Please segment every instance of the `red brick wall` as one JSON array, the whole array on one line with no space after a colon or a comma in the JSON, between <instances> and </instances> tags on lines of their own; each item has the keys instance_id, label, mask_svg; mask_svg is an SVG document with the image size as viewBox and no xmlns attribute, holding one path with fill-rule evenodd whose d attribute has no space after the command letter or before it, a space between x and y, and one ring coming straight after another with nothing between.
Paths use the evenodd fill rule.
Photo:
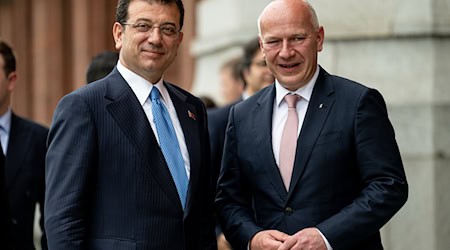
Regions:
<instances>
[{"instance_id":1,"label":"red brick wall","mask_svg":"<svg viewBox=\"0 0 450 250\"><path fill-rule=\"evenodd\" d=\"M29 118L46 125L50 125L54 110L60 98L65 94L85 84L85 75L87 66L93 56L104 50L114 50L114 42L112 36L112 27L115 20L115 7L117 2L112 0L0 0L0 39L4 40L12 46L17 58L19 79L13 95L12 105L15 112ZM184 0L186 15L185 13L184 39L176 60L166 74L166 79L175 83L188 91L192 86L194 67L194 60L190 55L190 43L194 35L195 15L194 17L195 0Z\"/></svg>"}]
</instances>

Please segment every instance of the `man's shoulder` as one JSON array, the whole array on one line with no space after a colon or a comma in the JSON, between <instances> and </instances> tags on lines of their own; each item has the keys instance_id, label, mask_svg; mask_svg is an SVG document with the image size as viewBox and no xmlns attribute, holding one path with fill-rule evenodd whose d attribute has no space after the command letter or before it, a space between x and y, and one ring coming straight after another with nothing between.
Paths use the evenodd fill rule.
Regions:
<instances>
[{"instance_id":1,"label":"man's shoulder","mask_svg":"<svg viewBox=\"0 0 450 250\"><path fill-rule=\"evenodd\" d=\"M117 85L119 84L116 79L111 78L109 74L109 76L88 84L80 87L68 93L62 97L60 101L65 100L65 101L70 100L83 100L86 102L95 102L106 97L108 88L111 89L111 92L114 93L114 89L117 89ZM126 82L123 83L126 84ZM115 94L118 95L120 94Z\"/></svg>"},{"instance_id":2,"label":"man's shoulder","mask_svg":"<svg viewBox=\"0 0 450 250\"><path fill-rule=\"evenodd\" d=\"M225 128L228 121L229 114L231 107L235 104L230 104L223 107L207 110L208 118L208 124L211 130L215 127L220 128L220 127L224 127Z\"/></svg>"},{"instance_id":3,"label":"man's shoulder","mask_svg":"<svg viewBox=\"0 0 450 250\"><path fill-rule=\"evenodd\" d=\"M19 116L13 113L12 118L12 126L17 126L22 129L27 130L40 135L46 136L48 132L48 128L47 127L27 118Z\"/></svg>"},{"instance_id":4,"label":"man's shoulder","mask_svg":"<svg viewBox=\"0 0 450 250\"><path fill-rule=\"evenodd\" d=\"M228 117L229 112L232 106L233 106L237 103L231 103L233 104L229 104L222 107L214 108L207 110L208 116L209 117L213 118L217 118L225 116Z\"/></svg>"},{"instance_id":5,"label":"man's shoulder","mask_svg":"<svg viewBox=\"0 0 450 250\"><path fill-rule=\"evenodd\" d=\"M343 76L330 74L322 68L321 69L318 81L327 82L331 82L334 86L335 90L352 91L350 90L357 91L362 91L368 88L367 86L362 83L356 81L345 77Z\"/></svg>"},{"instance_id":6,"label":"man's shoulder","mask_svg":"<svg viewBox=\"0 0 450 250\"><path fill-rule=\"evenodd\" d=\"M234 105L235 109L244 110L252 109L260 105L264 105L268 103L273 103L274 94L275 94L273 85L270 85L260 90L253 95L246 99Z\"/></svg>"},{"instance_id":7,"label":"man's shoulder","mask_svg":"<svg viewBox=\"0 0 450 250\"><path fill-rule=\"evenodd\" d=\"M172 83L165 81L164 81L169 92L174 94L180 97L181 98L186 98L186 101L198 105L202 105L203 102L197 97L192 94L186 90Z\"/></svg>"}]
</instances>

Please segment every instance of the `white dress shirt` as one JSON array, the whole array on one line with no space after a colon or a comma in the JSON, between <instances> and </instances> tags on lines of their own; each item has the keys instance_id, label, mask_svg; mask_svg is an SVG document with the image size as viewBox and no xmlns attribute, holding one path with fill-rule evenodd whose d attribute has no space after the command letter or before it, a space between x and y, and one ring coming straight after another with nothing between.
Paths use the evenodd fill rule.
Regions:
<instances>
[{"instance_id":1,"label":"white dress shirt","mask_svg":"<svg viewBox=\"0 0 450 250\"><path fill-rule=\"evenodd\" d=\"M7 111L2 115L0 117L0 141L3 151L3 153L6 157L8 147L9 137L11 125L11 121L12 113L10 106Z\"/></svg>"},{"instance_id":2,"label":"white dress shirt","mask_svg":"<svg viewBox=\"0 0 450 250\"><path fill-rule=\"evenodd\" d=\"M305 85L293 92L283 87L277 80L275 81L276 95L273 108L272 121L272 144L274 157L277 165L279 165L280 147L282 134L287 117L288 113L288 105L284 99L285 95L290 94L298 94L301 98L296 105L296 110L299 118L297 137L301 130L312 93L318 77L319 71L319 66L317 66L316 70L313 76L309 82ZM326 244L328 250L332 250L332 248L328 241L322 233L318 230Z\"/></svg>"},{"instance_id":3,"label":"white dress shirt","mask_svg":"<svg viewBox=\"0 0 450 250\"><path fill-rule=\"evenodd\" d=\"M300 96L300 100L296 103L296 110L299 118L297 136L298 136L301 130L306 113L315 83L317 79L318 75L319 69L317 68L315 73L312 78L307 84L293 92L286 89L276 79L275 83L276 95L273 108L272 119L272 142L273 152L277 165L279 165L279 156L282 133L284 128L285 123L287 119L288 111L288 105L284 99L285 95L290 94L296 94Z\"/></svg>"},{"instance_id":4,"label":"white dress shirt","mask_svg":"<svg viewBox=\"0 0 450 250\"><path fill-rule=\"evenodd\" d=\"M157 83L153 84L149 82L142 77L133 72L122 65L119 60L117 67L119 72L123 77L131 88L142 106L145 113L153 131L159 144L159 139L155 124L153 119L152 108L152 103L149 96L153 87L157 87L160 92L161 96L161 101L166 107L168 111L174 127L184 162L186 171L188 178L190 177L190 161L189 154L187 148L183 131L174 106L169 94L166 88L163 83L162 77Z\"/></svg>"}]
</instances>

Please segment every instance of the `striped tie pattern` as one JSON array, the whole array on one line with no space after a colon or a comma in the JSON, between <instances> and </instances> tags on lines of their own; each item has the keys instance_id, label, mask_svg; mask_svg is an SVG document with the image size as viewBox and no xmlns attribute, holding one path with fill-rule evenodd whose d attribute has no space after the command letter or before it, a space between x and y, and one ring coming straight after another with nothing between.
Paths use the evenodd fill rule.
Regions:
<instances>
[{"instance_id":1,"label":"striped tie pattern","mask_svg":"<svg viewBox=\"0 0 450 250\"><path fill-rule=\"evenodd\" d=\"M167 109L160 99L160 91L155 87L153 87L150 96L152 104L152 112L161 148L165 159L177 189L183 209L185 208L188 185L188 179L184 163L179 144L169 113Z\"/></svg>"}]
</instances>

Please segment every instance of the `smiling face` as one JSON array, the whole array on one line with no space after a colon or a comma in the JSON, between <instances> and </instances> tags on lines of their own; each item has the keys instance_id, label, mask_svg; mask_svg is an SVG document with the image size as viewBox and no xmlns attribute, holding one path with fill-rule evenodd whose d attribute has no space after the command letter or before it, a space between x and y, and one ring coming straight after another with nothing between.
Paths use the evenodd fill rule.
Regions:
<instances>
[{"instance_id":1,"label":"smiling face","mask_svg":"<svg viewBox=\"0 0 450 250\"><path fill-rule=\"evenodd\" d=\"M117 22L114 24L113 31L117 49L120 49L120 61L124 66L152 83L156 83L162 76L165 71L171 64L177 55L177 51L183 37L183 33L179 32L172 36L165 34L161 27L175 27L177 31L181 28L179 26L180 14L177 5L174 3L169 4L149 3L145 1L133 1L129 4L128 11L128 20L122 24ZM142 31L142 27L147 27L152 26L146 32Z\"/></svg>"},{"instance_id":2,"label":"smiling face","mask_svg":"<svg viewBox=\"0 0 450 250\"><path fill-rule=\"evenodd\" d=\"M322 50L324 36L324 32L323 28L318 26L314 21L313 15L311 10L305 2L296 0L286 0L284 1L273 1L265 9L260 17L260 45L268 66L278 81L287 89L294 91L303 86L311 79L315 72L317 65L317 60L318 52Z\"/></svg>"}]
</instances>

